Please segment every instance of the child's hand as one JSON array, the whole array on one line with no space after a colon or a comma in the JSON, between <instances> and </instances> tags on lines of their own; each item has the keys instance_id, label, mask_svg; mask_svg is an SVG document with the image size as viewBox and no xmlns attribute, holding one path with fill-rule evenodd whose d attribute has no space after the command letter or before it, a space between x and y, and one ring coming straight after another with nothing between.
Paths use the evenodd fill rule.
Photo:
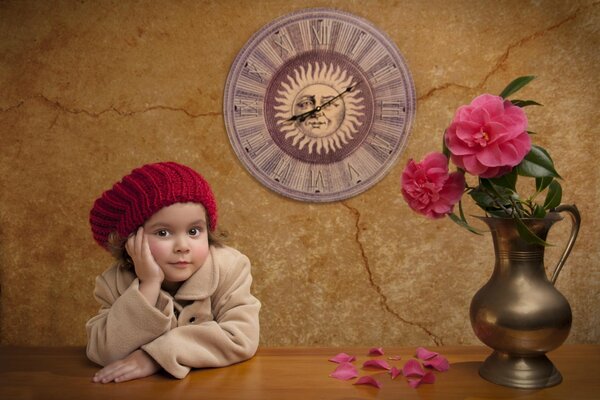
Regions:
<instances>
[{"instance_id":1,"label":"child's hand","mask_svg":"<svg viewBox=\"0 0 600 400\"><path fill-rule=\"evenodd\" d=\"M141 282L149 282L158 283L158 287L164 281L164 273L153 257L151 253L143 227L140 227L137 232L128 238L126 245L126 249L133 261L136 274L140 281Z\"/></svg>"},{"instance_id":2,"label":"child's hand","mask_svg":"<svg viewBox=\"0 0 600 400\"><path fill-rule=\"evenodd\" d=\"M93 382L100 383L106 383L113 382L117 383L145 377L152 375L160 370L160 365L146 353L142 350L138 349L123 359L114 362L108 365L96 373L92 379Z\"/></svg>"}]
</instances>

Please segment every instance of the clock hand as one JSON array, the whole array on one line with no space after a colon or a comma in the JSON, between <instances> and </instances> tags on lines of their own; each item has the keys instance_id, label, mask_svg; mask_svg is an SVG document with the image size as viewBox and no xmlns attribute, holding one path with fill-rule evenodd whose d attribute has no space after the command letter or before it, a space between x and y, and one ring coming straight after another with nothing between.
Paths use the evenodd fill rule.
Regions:
<instances>
[{"instance_id":1,"label":"clock hand","mask_svg":"<svg viewBox=\"0 0 600 400\"><path fill-rule=\"evenodd\" d=\"M342 96L346 93L351 91L360 83L358 82L348 87L343 91L334 97L330 99L324 103L320 106L320 109L322 109L329 105Z\"/></svg>"},{"instance_id":2,"label":"clock hand","mask_svg":"<svg viewBox=\"0 0 600 400\"><path fill-rule=\"evenodd\" d=\"M359 81L354 84L348 87L340 93L319 106L318 106L311 110L291 117L286 121L297 121L302 122L311 116L319 112L326 107L345 94L353 90L360 82Z\"/></svg>"}]
</instances>

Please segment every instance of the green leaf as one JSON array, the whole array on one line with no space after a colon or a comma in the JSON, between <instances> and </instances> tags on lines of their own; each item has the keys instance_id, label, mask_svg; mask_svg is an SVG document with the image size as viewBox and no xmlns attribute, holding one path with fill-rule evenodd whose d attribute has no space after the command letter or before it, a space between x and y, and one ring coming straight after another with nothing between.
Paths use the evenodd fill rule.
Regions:
<instances>
[{"instance_id":1,"label":"green leaf","mask_svg":"<svg viewBox=\"0 0 600 400\"><path fill-rule=\"evenodd\" d=\"M503 209L498 209L498 208L485 210L487 214L498 217L505 218L510 218L512 215L512 206L508 206L506 211Z\"/></svg>"},{"instance_id":2,"label":"green leaf","mask_svg":"<svg viewBox=\"0 0 600 400\"><path fill-rule=\"evenodd\" d=\"M478 206L485 210L494 206L494 200L487 192L483 191L478 188L472 190L469 194L474 201L475 201Z\"/></svg>"},{"instance_id":3,"label":"green leaf","mask_svg":"<svg viewBox=\"0 0 600 400\"><path fill-rule=\"evenodd\" d=\"M553 177L560 178L560 175L556 171L552 160L546 150L533 144L530 151L525 157L521 163L516 167L519 175L533 177Z\"/></svg>"},{"instance_id":4,"label":"green leaf","mask_svg":"<svg viewBox=\"0 0 600 400\"><path fill-rule=\"evenodd\" d=\"M523 107L534 105L540 106L544 106L543 105L535 101L531 100L518 100L514 99L516 100L511 100L512 104L514 105L522 108Z\"/></svg>"},{"instance_id":5,"label":"green leaf","mask_svg":"<svg viewBox=\"0 0 600 400\"><path fill-rule=\"evenodd\" d=\"M448 215L451 219L453 221L460 226L468 230L473 233L480 235L483 235L482 232L471 226L466 222L467 221L460 218L460 217L453 213L448 214Z\"/></svg>"},{"instance_id":6,"label":"green leaf","mask_svg":"<svg viewBox=\"0 0 600 400\"><path fill-rule=\"evenodd\" d=\"M546 156L548 158L551 160L551 157L547 150L542 147L538 146L534 146L539 149L539 151L543 152Z\"/></svg>"},{"instance_id":7,"label":"green leaf","mask_svg":"<svg viewBox=\"0 0 600 400\"><path fill-rule=\"evenodd\" d=\"M553 177L538 177L534 180L536 180L536 190L537 192L541 192L549 186L550 184L554 179Z\"/></svg>"},{"instance_id":8,"label":"green leaf","mask_svg":"<svg viewBox=\"0 0 600 400\"><path fill-rule=\"evenodd\" d=\"M536 76L524 76L517 78L507 85L505 89L501 92L500 97L505 98L516 92L533 80Z\"/></svg>"},{"instance_id":9,"label":"green leaf","mask_svg":"<svg viewBox=\"0 0 600 400\"><path fill-rule=\"evenodd\" d=\"M479 178L480 184L483 187L492 195L497 199L502 200L508 202L512 199L518 199L518 195L515 190L505 186L496 185L492 179L484 178Z\"/></svg>"},{"instance_id":10,"label":"green leaf","mask_svg":"<svg viewBox=\"0 0 600 400\"><path fill-rule=\"evenodd\" d=\"M544 202L544 208L548 210L552 209L560 205L562 197L562 188L559 182L554 180L550 183L548 192L546 198Z\"/></svg>"},{"instance_id":11,"label":"green leaf","mask_svg":"<svg viewBox=\"0 0 600 400\"><path fill-rule=\"evenodd\" d=\"M445 156L449 159L450 159L450 154L451 154L445 142L446 133L444 130L444 134L442 136L442 151Z\"/></svg>"},{"instance_id":12,"label":"green leaf","mask_svg":"<svg viewBox=\"0 0 600 400\"><path fill-rule=\"evenodd\" d=\"M532 217L537 218L544 218L546 215L547 214L545 209L537 204L536 204L533 210Z\"/></svg>"},{"instance_id":13,"label":"green leaf","mask_svg":"<svg viewBox=\"0 0 600 400\"><path fill-rule=\"evenodd\" d=\"M536 135L537 133L536 132L527 130L526 132L530 135Z\"/></svg>"},{"instance_id":14,"label":"green leaf","mask_svg":"<svg viewBox=\"0 0 600 400\"><path fill-rule=\"evenodd\" d=\"M516 217L515 219L517 226L518 231L521 238L530 243L545 246L550 246L550 244L546 242L539 237L526 226L526 225L520 218Z\"/></svg>"},{"instance_id":15,"label":"green leaf","mask_svg":"<svg viewBox=\"0 0 600 400\"><path fill-rule=\"evenodd\" d=\"M488 180L483 181L483 177L480 181L480 185L468 193L478 206L483 209L486 213L501 217L509 217L513 211L513 206L510 200L510 197L516 198L518 196L509 189L498 186L495 186Z\"/></svg>"},{"instance_id":16,"label":"green leaf","mask_svg":"<svg viewBox=\"0 0 600 400\"><path fill-rule=\"evenodd\" d=\"M510 172L502 176L495 178L489 179L493 185L509 189L512 191L516 191L516 184L518 176L514 167Z\"/></svg>"},{"instance_id":17,"label":"green leaf","mask_svg":"<svg viewBox=\"0 0 600 400\"><path fill-rule=\"evenodd\" d=\"M462 205L462 201L460 199L458 203L459 209L459 214L461 219L465 222L466 222L466 218L464 213Z\"/></svg>"}]
</instances>

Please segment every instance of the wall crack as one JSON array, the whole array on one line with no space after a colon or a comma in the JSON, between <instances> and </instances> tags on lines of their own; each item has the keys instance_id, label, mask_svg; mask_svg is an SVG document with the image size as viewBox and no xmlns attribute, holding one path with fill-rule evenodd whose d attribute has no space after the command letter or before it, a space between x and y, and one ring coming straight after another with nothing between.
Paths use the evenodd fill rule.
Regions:
<instances>
[{"instance_id":1,"label":"wall crack","mask_svg":"<svg viewBox=\"0 0 600 400\"><path fill-rule=\"evenodd\" d=\"M417 98L418 101L423 101L432 97L435 93L452 87L473 90L477 89L480 90L484 88L487 82L495 73L501 69L508 59L513 50L520 47L529 42L539 38L552 31L557 29L570 22L576 19L580 13L585 12L587 9L598 6L600 2L596 2L576 10L570 15L554 24L544 29L529 35L520 39L514 43L508 45L507 49L500 55L492 68L477 85L471 87L454 83L447 83L433 88L423 95Z\"/></svg>"},{"instance_id":2,"label":"wall crack","mask_svg":"<svg viewBox=\"0 0 600 400\"><path fill-rule=\"evenodd\" d=\"M194 114L184 108L160 105L149 106L140 110L124 111L112 106L101 111L96 112L80 108L70 108L65 106L58 101L52 100L41 94L36 95L20 101L16 104L8 107L0 109L0 112L8 112L19 108L24 104L32 100L39 100L65 113L74 114L83 114L94 118L98 118L107 113L113 112L122 117L127 117L152 111L161 110L176 112L181 112L191 118L218 116L222 116L222 112L211 112Z\"/></svg>"},{"instance_id":3,"label":"wall crack","mask_svg":"<svg viewBox=\"0 0 600 400\"><path fill-rule=\"evenodd\" d=\"M353 215L355 219L355 225L356 229L355 234L355 241L358 245L365 270L368 276L370 285L378 294L380 303L384 310L394 316L395 318L403 323L416 327L425 332L437 346L443 346L443 339L435 334L426 327L415 322L407 320L389 306L387 297L383 292L382 288L375 282L368 257L360 238L360 213L356 208L352 207L344 202L340 203L349 210Z\"/></svg>"}]
</instances>

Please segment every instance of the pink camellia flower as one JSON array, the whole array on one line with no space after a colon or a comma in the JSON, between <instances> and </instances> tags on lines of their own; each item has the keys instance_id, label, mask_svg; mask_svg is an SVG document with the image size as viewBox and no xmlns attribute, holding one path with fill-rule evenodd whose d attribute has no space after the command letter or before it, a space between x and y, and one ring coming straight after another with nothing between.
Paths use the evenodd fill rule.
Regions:
<instances>
[{"instance_id":1,"label":"pink camellia flower","mask_svg":"<svg viewBox=\"0 0 600 400\"><path fill-rule=\"evenodd\" d=\"M448 159L442 153L434 152L425 156L422 162L416 163L410 159L402 174L402 193L405 200L413 210L430 218L440 218L452 212L453 207L460 199L463 193L465 182L464 174L457 172L448 174Z\"/></svg>"},{"instance_id":2,"label":"pink camellia flower","mask_svg":"<svg viewBox=\"0 0 600 400\"><path fill-rule=\"evenodd\" d=\"M520 163L530 150L531 146L531 141L527 131L527 118L523 110L501 97L488 94L483 94L474 99L471 104L459 107L452 122L445 132L445 143L451 153L451 158L454 164L474 175L484 178L492 178L503 175Z\"/></svg>"}]
</instances>

